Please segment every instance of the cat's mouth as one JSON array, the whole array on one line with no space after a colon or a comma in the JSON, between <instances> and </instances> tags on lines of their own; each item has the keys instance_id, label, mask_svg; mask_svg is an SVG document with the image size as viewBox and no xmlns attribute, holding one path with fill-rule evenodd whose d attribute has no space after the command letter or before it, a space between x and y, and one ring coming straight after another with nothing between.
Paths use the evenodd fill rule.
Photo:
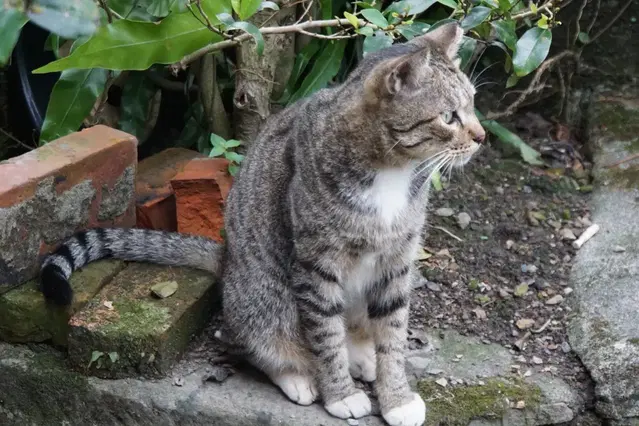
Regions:
<instances>
[{"instance_id":1,"label":"cat's mouth","mask_svg":"<svg viewBox=\"0 0 639 426\"><path fill-rule=\"evenodd\" d=\"M481 147L481 145L473 141L468 147L458 150L452 152L453 157L452 164L453 167L462 167L468 163L474 155Z\"/></svg>"}]
</instances>

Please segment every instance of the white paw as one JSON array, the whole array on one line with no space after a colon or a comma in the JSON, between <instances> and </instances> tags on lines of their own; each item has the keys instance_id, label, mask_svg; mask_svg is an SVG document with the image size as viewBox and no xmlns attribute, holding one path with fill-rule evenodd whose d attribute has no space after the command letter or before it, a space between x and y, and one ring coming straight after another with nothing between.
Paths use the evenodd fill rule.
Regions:
<instances>
[{"instance_id":1,"label":"white paw","mask_svg":"<svg viewBox=\"0 0 639 426\"><path fill-rule=\"evenodd\" d=\"M271 380L284 392L289 399L301 405L310 405L316 400L318 393L314 382L312 378L298 374L288 373L271 376Z\"/></svg>"},{"instance_id":2,"label":"white paw","mask_svg":"<svg viewBox=\"0 0 639 426\"><path fill-rule=\"evenodd\" d=\"M341 400L325 405L325 409L332 415L341 419L354 418L360 418L371 414L372 408L370 400L366 394L362 391L357 391L357 392Z\"/></svg>"},{"instance_id":3,"label":"white paw","mask_svg":"<svg viewBox=\"0 0 639 426\"><path fill-rule=\"evenodd\" d=\"M421 397L417 394L413 392L413 398L409 403L392 409L383 415L384 420L387 422L389 426L422 426L425 420L426 409L425 404Z\"/></svg>"},{"instance_id":4,"label":"white paw","mask_svg":"<svg viewBox=\"0 0 639 426\"><path fill-rule=\"evenodd\" d=\"M349 361L349 369L350 373L353 378L362 380L366 382L372 382L376 380L376 356L374 347L374 343L372 340L360 341L354 341L349 338L347 340L347 345Z\"/></svg>"}]
</instances>

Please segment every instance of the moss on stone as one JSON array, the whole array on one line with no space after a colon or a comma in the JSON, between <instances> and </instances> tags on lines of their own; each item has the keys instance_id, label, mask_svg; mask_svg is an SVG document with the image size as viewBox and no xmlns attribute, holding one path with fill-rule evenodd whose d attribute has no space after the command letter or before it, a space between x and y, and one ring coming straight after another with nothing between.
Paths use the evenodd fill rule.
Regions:
<instances>
[{"instance_id":1,"label":"moss on stone","mask_svg":"<svg viewBox=\"0 0 639 426\"><path fill-rule=\"evenodd\" d=\"M510 409L510 403L524 402L527 410L535 411L539 406L541 399L541 391L538 387L519 380L506 381L499 379L488 379L484 385L463 386L443 388L433 381L425 380L418 383L418 391L425 401L427 408L427 414L425 426L436 426L440 424L466 426L471 420L479 418L501 418Z\"/></svg>"},{"instance_id":2,"label":"moss on stone","mask_svg":"<svg viewBox=\"0 0 639 426\"><path fill-rule=\"evenodd\" d=\"M606 127L606 131L612 132L617 139L622 139L636 142L639 141L639 110L635 110L629 109L619 104L607 103L601 107L599 112L595 118L596 122Z\"/></svg>"},{"instance_id":3,"label":"moss on stone","mask_svg":"<svg viewBox=\"0 0 639 426\"><path fill-rule=\"evenodd\" d=\"M36 281L31 281L0 296L0 339L6 341L20 343L42 342L50 340L55 344L62 346L66 345L68 329L68 321L72 314L82 309L97 292L115 275L124 268L124 262L118 261L99 261L91 264L73 274L70 283L74 291L74 300L70 308L64 309L46 303Z\"/></svg>"},{"instance_id":4,"label":"moss on stone","mask_svg":"<svg viewBox=\"0 0 639 426\"><path fill-rule=\"evenodd\" d=\"M639 346L639 338L632 338L628 339L628 342L634 345Z\"/></svg>"}]
</instances>

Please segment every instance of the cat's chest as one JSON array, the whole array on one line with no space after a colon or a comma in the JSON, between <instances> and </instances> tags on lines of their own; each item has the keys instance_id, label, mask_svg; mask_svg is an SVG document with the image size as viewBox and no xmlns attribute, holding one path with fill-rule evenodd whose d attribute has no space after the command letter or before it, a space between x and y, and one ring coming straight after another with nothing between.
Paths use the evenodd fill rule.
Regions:
<instances>
[{"instance_id":1,"label":"cat's chest","mask_svg":"<svg viewBox=\"0 0 639 426\"><path fill-rule=\"evenodd\" d=\"M379 171L375 176L371 185L362 192L359 197L359 202L366 207L373 211L380 223L387 225L391 225L403 216L410 206L411 198L411 189L413 174L413 168L399 168Z\"/></svg>"}]
</instances>

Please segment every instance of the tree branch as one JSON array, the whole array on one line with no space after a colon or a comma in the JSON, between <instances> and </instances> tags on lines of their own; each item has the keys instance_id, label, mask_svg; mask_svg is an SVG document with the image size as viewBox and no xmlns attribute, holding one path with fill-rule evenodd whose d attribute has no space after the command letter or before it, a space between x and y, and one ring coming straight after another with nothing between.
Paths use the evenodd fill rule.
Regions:
<instances>
[{"instance_id":1,"label":"tree branch","mask_svg":"<svg viewBox=\"0 0 639 426\"><path fill-rule=\"evenodd\" d=\"M552 0L547 2L541 6L536 9L538 10L534 12L532 11L522 12L518 14L512 15L512 19L515 20L521 20L525 18L530 16L534 16L540 14L540 12L545 11L551 14L552 17L552 13L551 9L553 5L553 1Z\"/></svg>"},{"instance_id":2,"label":"tree branch","mask_svg":"<svg viewBox=\"0 0 639 426\"><path fill-rule=\"evenodd\" d=\"M333 19L329 20L307 21L297 24L282 26L272 26L260 28L260 32L264 35L272 34L301 33L312 36L317 37L317 34L308 32L309 29L332 27L352 27L352 24L346 19ZM232 39L210 44L190 54L185 56L178 62L170 66L171 70L175 73L186 68L188 64L209 53L225 49L226 48L236 46L252 38L251 34L245 33ZM359 27L369 26L374 29L378 29L379 27L359 19ZM321 38L338 39L345 36L324 36Z\"/></svg>"},{"instance_id":3,"label":"tree branch","mask_svg":"<svg viewBox=\"0 0 639 426\"><path fill-rule=\"evenodd\" d=\"M621 7L616 15L599 31L592 37L590 39L587 44L591 44L592 43L607 31L608 31L611 26L622 16L625 11L635 0L629 0L625 5Z\"/></svg>"}]
</instances>

